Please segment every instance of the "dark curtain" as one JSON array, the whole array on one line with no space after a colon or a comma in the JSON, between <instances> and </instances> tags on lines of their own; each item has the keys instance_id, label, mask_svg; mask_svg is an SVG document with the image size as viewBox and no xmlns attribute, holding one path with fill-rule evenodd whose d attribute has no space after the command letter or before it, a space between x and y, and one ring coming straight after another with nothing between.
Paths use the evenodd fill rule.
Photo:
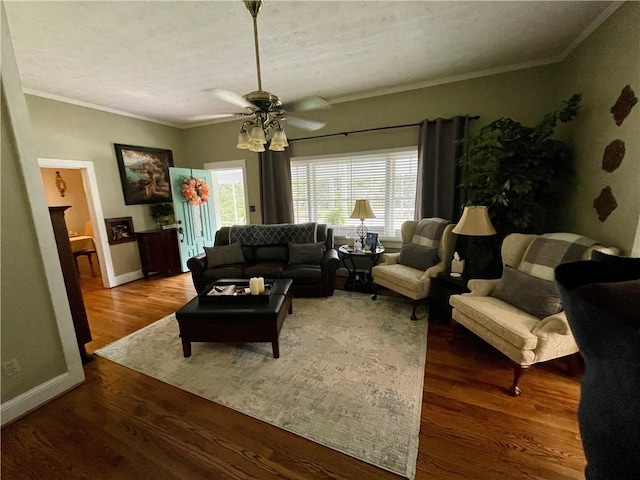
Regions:
<instances>
[{"instance_id":1,"label":"dark curtain","mask_svg":"<svg viewBox=\"0 0 640 480\"><path fill-rule=\"evenodd\" d=\"M284 152L277 152L269 150L267 145L265 145L266 151L259 154L262 218L263 224L289 223L293 223L294 218L291 179L290 156L290 148L286 148Z\"/></svg>"},{"instance_id":2,"label":"dark curtain","mask_svg":"<svg viewBox=\"0 0 640 480\"><path fill-rule=\"evenodd\" d=\"M415 213L415 220L432 217L440 217L456 223L461 214L464 201L462 194L457 187L461 178L458 160L464 151L464 140L466 139L469 120L468 116L457 116L450 119L424 120L420 126L418 146L418 168Z\"/></svg>"}]
</instances>

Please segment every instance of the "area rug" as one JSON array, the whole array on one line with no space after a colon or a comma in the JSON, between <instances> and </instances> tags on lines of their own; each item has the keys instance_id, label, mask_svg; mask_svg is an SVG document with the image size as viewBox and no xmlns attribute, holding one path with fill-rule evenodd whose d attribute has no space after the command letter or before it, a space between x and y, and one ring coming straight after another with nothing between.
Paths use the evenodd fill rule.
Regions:
<instances>
[{"instance_id":1,"label":"area rug","mask_svg":"<svg viewBox=\"0 0 640 480\"><path fill-rule=\"evenodd\" d=\"M273 359L270 343L225 344L219 343L192 343L192 356L184 359L177 322L173 314L95 352L100 356L172 385L382 468L411 479L415 477L426 352L427 322L424 317L416 321L410 321L411 303L405 299L379 296L375 302L365 294L336 291L333 297L294 299L294 314L287 316L280 335L280 359Z\"/></svg>"}]
</instances>

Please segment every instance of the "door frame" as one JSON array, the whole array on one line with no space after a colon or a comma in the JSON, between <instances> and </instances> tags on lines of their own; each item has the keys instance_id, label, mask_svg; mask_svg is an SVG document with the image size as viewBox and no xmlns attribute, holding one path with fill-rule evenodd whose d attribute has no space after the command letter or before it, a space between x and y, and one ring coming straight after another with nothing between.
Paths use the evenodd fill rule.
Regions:
<instances>
[{"instance_id":1,"label":"door frame","mask_svg":"<svg viewBox=\"0 0 640 480\"><path fill-rule=\"evenodd\" d=\"M88 208L94 231L94 237L100 268L103 285L106 288L111 288L118 285L115 278L112 260L104 218L103 212L100 199L97 179L93 162L87 161L44 158L38 158L39 167L66 169L76 169L81 170Z\"/></svg>"},{"instance_id":2,"label":"door frame","mask_svg":"<svg viewBox=\"0 0 640 480\"><path fill-rule=\"evenodd\" d=\"M212 162L204 163L203 169L208 170L236 169L240 168L243 173L244 195L246 218L247 225L251 225L250 212L250 204L248 196L249 192L248 188L247 177L246 160L241 159L239 160L235 160L216 162ZM218 203L214 206L218 228L221 224L221 220L217 206L220 202L216 202Z\"/></svg>"}]
</instances>

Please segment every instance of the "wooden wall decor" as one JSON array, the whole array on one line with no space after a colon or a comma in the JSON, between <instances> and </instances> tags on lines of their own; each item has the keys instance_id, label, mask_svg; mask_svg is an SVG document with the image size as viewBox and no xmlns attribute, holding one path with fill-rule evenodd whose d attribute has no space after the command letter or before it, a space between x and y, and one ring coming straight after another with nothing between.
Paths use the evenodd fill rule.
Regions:
<instances>
[{"instance_id":1,"label":"wooden wall decor","mask_svg":"<svg viewBox=\"0 0 640 480\"><path fill-rule=\"evenodd\" d=\"M608 172L612 172L617 169L620 165L626 153L625 142L619 139L616 139L609 144L605 149L602 162L602 169Z\"/></svg>"},{"instance_id":2,"label":"wooden wall decor","mask_svg":"<svg viewBox=\"0 0 640 480\"><path fill-rule=\"evenodd\" d=\"M599 218L601 222L604 222L608 217L617 207L617 203L610 186L605 186L607 187L603 188L599 196L594 200L593 205L597 212Z\"/></svg>"},{"instance_id":3,"label":"wooden wall decor","mask_svg":"<svg viewBox=\"0 0 640 480\"><path fill-rule=\"evenodd\" d=\"M633 90L631 89L630 85L626 85L621 92L615 103L611 108L610 111L613 115L614 120L617 125L620 126L628 115L633 107L638 101Z\"/></svg>"}]
</instances>

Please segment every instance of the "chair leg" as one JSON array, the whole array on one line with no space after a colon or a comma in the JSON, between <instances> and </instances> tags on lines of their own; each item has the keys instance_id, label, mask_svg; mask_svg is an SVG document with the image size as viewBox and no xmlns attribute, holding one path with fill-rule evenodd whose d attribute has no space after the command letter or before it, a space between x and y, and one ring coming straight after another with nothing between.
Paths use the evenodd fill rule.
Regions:
<instances>
[{"instance_id":1,"label":"chair leg","mask_svg":"<svg viewBox=\"0 0 640 480\"><path fill-rule=\"evenodd\" d=\"M512 386L508 390L510 395L515 396L521 396L521 391L518 385L519 380L522 374L528 370L529 366L525 365L521 365L514 362L512 365L514 372L514 377Z\"/></svg>"},{"instance_id":2,"label":"chair leg","mask_svg":"<svg viewBox=\"0 0 640 480\"><path fill-rule=\"evenodd\" d=\"M373 283L371 286L373 293L371 297L372 300L377 300L377 284Z\"/></svg>"},{"instance_id":3,"label":"chair leg","mask_svg":"<svg viewBox=\"0 0 640 480\"><path fill-rule=\"evenodd\" d=\"M419 302L419 300L414 300L413 303L413 309L411 317L412 322L413 321L417 321L416 310L418 306Z\"/></svg>"}]
</instances>

